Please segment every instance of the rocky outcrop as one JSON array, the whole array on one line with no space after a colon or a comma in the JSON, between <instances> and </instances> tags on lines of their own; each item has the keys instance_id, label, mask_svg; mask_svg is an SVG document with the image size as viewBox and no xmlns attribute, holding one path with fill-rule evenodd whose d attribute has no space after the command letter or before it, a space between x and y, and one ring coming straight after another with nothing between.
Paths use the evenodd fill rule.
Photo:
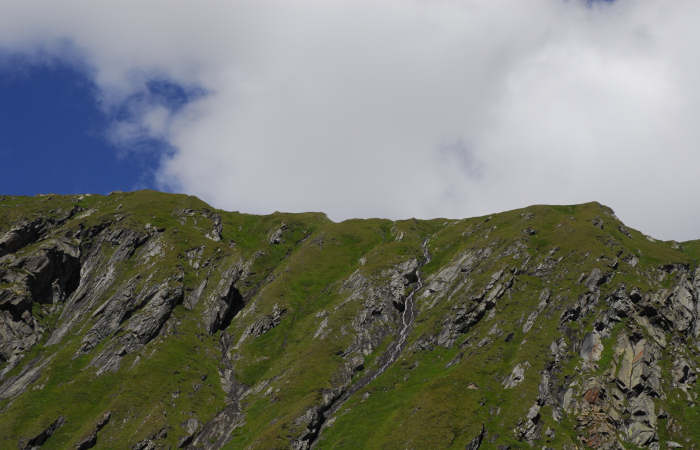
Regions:
<instances>
[{"instance_id":1,"label":"rocky outcrop","mask_svg":"<svg viewBox=\"0 0 700 450\"><path fill-rule=\"evenodd\" d=\"M185 448L204 449L212 450L222 448L229 440L235 429L241 426L245 423L245 415L242 413L237 405L229 405L215 416L211 421L206 424L198 434L190 436L181 443Z\"/></svg>"},{"instance_id":2,"label":"rocky outcrop","mask_svg":"<svg viewBox=\"0 0 700 450\"><path fill-rule=\"evenodd\" d=\"M478 450L481 446L483 440L485 436L486 432L484 425L482 424L480 433L473 439L469 442L465 448L465 450Z\"/></svg>"},{"instance_id":3,"label":"rocky outcrop","mask_svg":"<svg viewBox=\"0 0 700 450\"><path fill-rule=\"evenodd\" d=\"M239 343L248 337L257 337L262 335L269 331L281 323L283 317L287 311L286 307L281 307L277 304L275 304L271 313L262 317L249 326L240 338Z\"/></svg>"},{"instance_id":4,"label":"rocky outcrop","mask_svg":"<svg viewBox=\"0 0 700 450\"><path fill-rule=\"evenodd\" d=\"M19 442L19 448L25 450L31 450L36 449L44 445L49 438L61 427L65 424L65 418L62 416L60 416L37 435L27 440L23 440Z\"/></svg>"},{"instance_id":5,"label":"rocky outcrop","mask_svg":"<svg viewBox=\"0 0 700 450\"><path fill-rule=\"evenodd\" d=\"M660 448L659 417L666 417L656 404L667 398L662 365L664 350L671 340L679 344L693 339L693 328L698 315L694 313L697 303L697 291L692 282L694 278L685 267L664 268L678 274L678 284L673 288L642 295L636 288L628 292L622 287L611 294L606 303L610 305L599 318L593 330L582 338L579 353L581 367L589 376L584 383L572 382L559 400L546 396L545 404L551 400L565 412L575 416L581 439L586 445L596 448L621 448L624 442L641 447ZM673 379L672 387L688 392L687 382L694 383L693 370L682 357L676 357L671 372ZM594 271L586 279L585 283L590 293L583 296L576 306L576 315L584 317L590 309L590 294L597 294L597 289L601 284L602 274ZM610 366L603 375L596 375L606 345L612 345ZM627 325L614 341L604 345L604 340L610 337L613 328L619 328L624 320ZM522 425L517 432L523 439L528 440ZM691 394L686 398L692 406L696 402ZM550 373L543 372L543 383ZM573 316L570 309L565 315ZM558 389L550 384L549 389Z\"/></svg>"},{"instance_id":6,"label":"rocky outcrop","mask_svg":"<svg viewBox=\"0 0 700 450\"><path fill-rule=\"evenodd\" d=\"M582 359L586 362L594 362L600 360L603 349L603 347L600 335L594 331L586 334L582 342L580 351L580 355Z\"/></svg>"},{"instance_id":7,"label":"rocky outcrop","mask_svg":"<svg viewBox=\"0 0 700 450\"><path fill-rule=\"evenodd\" d=\"M52 309L65 302L78 286L81 268L80 259L80 250L67 241L48 241L34 251L14 260L4 267L0 264L0 286L6 286L0 289L0 361L7 361L11 367L32 347L39 342L45 332L44 328L34 315L35 309L44 308Z\"/></svg>"},{"instance_id":8,"label":"rocky outcrop","mask_svg":"<svg viewBox=\"0 0 700 450\"><path fill-rule=\"evenodd\" d=\"M33 242L37 241L45 232L47 224L44 219L40 218L32 221L25 222L17 225L0 237L0 257L17 251Z\"/></svg>"},{"instance_id":9,"label":"rocky outcrop","mask_svg":"<svg viewBox=\"0 0 700 450\"><path fill-rule=\"evenodd\" d=\"M269 235L268 240L269 243L275 245L280 244L282 241L284 232L288 229L287 225L283 223Z\"/></svg>"},{"instance_id":10,"label":"rocky outcrop","mask_svg":"<svg viewBox=\"0 0 700 450\"><path fill-rule=\"evenodd\" d=\"M47 345L54 345L59 343L87 313L97 307L99 302L105 302L104 295L113 288L113 284L119 276L120 269L150 237L147 233L118 227L112 228L110 223L102 223L93 227L87 228L80 227L76 235L81 244L81 262L80 281L76 290L67 300L59 316L58 325L47 341ZM109 303L102 303L103 308Z\"/></svg>"},{"instance_id":11,"label":"rocky outcrop","mask_svg":"<svg viewBox=\"0 0 700 450\"><path fill-rule=\"evenodd\" d=\"M235 265L223 273L216 289L207 302L207 307L205 308L204 323L209 333L212 334L219 330L226 329L235 315L245 306L244 300L236 285L241 275L241 268L237 265Z\"/></svg>"},{"instance_id":12,"label":"rocky outcrop","mask_svg":"<svg viewBox=\"0 0 700 450\"><path fill-rule=\"evenodd\" d=\"M383 339L396 328L398 323L405 308L405 302L408 294L407 289L417 281L416 272L419 266L419 260L411 259L383 271L379 278L382 282L377 283L363 275L359 270L354 272L343 284L341 292L348 296L346 301L362 301L362 307L352 320L352 327L355 332L355 341L351 347L345 350L344 355L368 355L378 347Z\"/></svg>"},{"instance_id":13,"label":"rocky outcrop","mask_svg":"<svg viewBox=\"0 0 700 450\"><path fill-rule=\"evenodd\" d=\"M523 440L531 444L540 437L540 411L541 407L537 402L530 407L525 418L519 422L515 430L515 434L519 440Z\"/></svg>"},{"instance_id":14,"label":"rocky outcrop","mask_svg":"<svg viewBox=\"0 0 700 450\"><path fill-rule=\"evenodd\" d=\"M102 415L95 425L94 429L89 435L85 437L76 444L76 450L86 450L94 447L97 443L98 434L101 429L108 423L111 417L111 412L108 411Z\"/></svg>"},{"instance_id":15,"label":"rocky outcrop","mask_svg":"<svg viewBox=\"0 0 700 450\"><path fill-rule=\"evenodd\" d=\"M22 393L33 383L38 379L42 370L54 359L53 355L42 359L36 358L24 365L19 373L13 376L10 376L3 380L0 386L0 399L10 399ZM3 371L3 375L10 371ZM8 369L14 366L8 365Z\"/></svg>"},{"instance_id":16,"label":"rocky outcrop","mask_svg":"<svg viewBox=\"0 0 700 450\"><path fill-rule=\"evenodd\" d=\"M175 214L180 220L180 224L185 224L188 217L194 221L195 225L199 226L199 222L200 220L208 222L210 227L209 230L205 229L204 233L205 237L215 242L220 242L222 239L223 225L221 215L208 209L195 210L193 209L188 208L175 212Z\"/></svg>"},{"instance_id":17,"label":"rocky outcrop","mask_svg":"<svg viewBox=\"0 0 700 450\"><path fill-rule=\"evenodd\" d=\"M441 331L437 338L437 344L446 347L451 347L455 342L458 336L466 333L484 317L486 313L495 307L497 301L512 287L514 280L513 271L502 269L493 273L489 281L479 294L471 297L468 301L457 305L452 308L452 314L443 322L443 326Z\"/></svg>"},{"instance_id":18,"label":"rocky outcrop","mask_svg":"<svg viewBox=\"0 0 700 450\"><path fill-rule=\"evenodd\" d=\"M183 294L182 287L170 280L167 280L160 285L154 286L148 286L135 295L129 290L121 291L118 298L110 299L103 310L98 308L93 315L98 317L96 323L91 330L87 333L79 350L80 353L88 353L100 342L119 330L123 333L115 339L92 360L91 364L96 367L98 374L118 369L121 359L126 355L134 352L145 345L157 336L164 324L170 316L174 307L182 302Z\"/></svg>"},{"instance_id":19,"label":"rocky outcrop","mask_svg":"<svg viewBox=\"0 0 700 450\"><path fill-rule=\"evenodd\" d=\"M137 442L131 446L131 450L154 450L162 448L163 446L162 440L166 439L168 436L168 428L162 428L146 438Z\"/></svg>"},{"instance_id":20,"label":"rocky outcrop","mask_svg":"<svg viewBox=\"0 0 700 450\"><path fill-rule=\"evenodd\" d=\"M509 389L513 388L521 383L525 378L525 372L531 365L526 361L523 363L519 363L515 366L510 374L503 382L504 388Z\"/></svg>"}]
</instances>

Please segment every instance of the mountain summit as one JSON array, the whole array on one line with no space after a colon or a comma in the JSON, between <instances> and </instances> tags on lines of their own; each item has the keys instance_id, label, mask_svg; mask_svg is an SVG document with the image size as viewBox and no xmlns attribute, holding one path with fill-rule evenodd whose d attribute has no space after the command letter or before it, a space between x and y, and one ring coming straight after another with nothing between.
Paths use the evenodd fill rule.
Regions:
<instances>
[{"instance_id":1,"label":"mountain summit","mask_svg":"<svg viewBox=\"0 0 700 450\"><path fill-rule=\"evenodd\" d=\"M537 206L465 220L349 220L335 224L322 213L254 215L216 210L192 196L142 191L107 195L0 197L0 448L236 449L241 448L468 448L700 448L699 368L700 364L700 242L659 242L622 224L609 208L596 203L567 206Z\"/></svg>"}]
</instances>

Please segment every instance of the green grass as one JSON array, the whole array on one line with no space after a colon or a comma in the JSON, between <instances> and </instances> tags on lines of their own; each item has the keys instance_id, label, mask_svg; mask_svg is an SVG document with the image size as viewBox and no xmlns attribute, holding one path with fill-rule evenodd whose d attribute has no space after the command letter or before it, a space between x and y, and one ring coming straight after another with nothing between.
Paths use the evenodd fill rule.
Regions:
<instances>
[{"instance_id":1,"label":"green grass","mask_svg":"<svg viewBox=\"0 0 700 450\"><path fill-rule=\"evenodd\" d=\"M146 223L156 227L165 252L145 265L142 246L116 267L118 277L92 308L96 308L137 275L141 284L181 278L184 291L190 292L209 279L202 298L192 312L176 306L170 321L175 333L157 338L123 359L119 371L97 376L89 361L112 344L110 336L89 354L74 358L85 333L97 322L88 311L59 345L48 347L43 344L61 314L35 305L33 315L48 329L43 342L31 349L9 376L19 373L32 360L54 356L38 381L16 399L0 401L0 447L15 448L19 439L33 436L62 414L68 421L47 443L46 448L68 448L90 431L103 411L112 411L112 419L98 436L112 448L126 448L165 427L169 429L165 445L175 446L184 433L181 424L192 416L204 424L226 404L219 380L221 353L219 341L225 334L235 346L231 351L236 382L252 389L241 402L246 424L235 430L226 448L286 448L307 428L300 416L321 402L324 391L346 384L341 353L353 345L357 336L353 324L371 290L351 301L343 285L356 270L375 289L386 286L391 268L410 259L423 260L422 244L427 240L431 261L420 269L425 282L468 252L491 252L467 273L460 273L444 294L415 295L417 318L402 356L384 373L351 397L339 410L334 423L323 431L317 448L463 448L484 426L498 445L524 446L511 432L537 398L540 373L551 360L549 345L564 334L571 350L593 326L609 295L620 286L654 292L678 282L674 276L658 282L657 270L660 264L680 263L695 267L700 259L700 241L683 242L678 250L669 242L652 242L632 228L627 237L608 208L596 202L564 206L539 205L472 219L403 220L357 219L334 223L321 213L254 215L217 210L194 197L141 191L103 196L0 197L0 232L25 218L56 217L75 206L95 212L50 229L50 236L62 239L86 228L105 226L147 234ZM436 346L422 352L414 349L418 339L438 335L456 308L473 306L473 299L501 269L513 285L495 304L495 319L483 318L448 348ZM248 304L227 328L209 337L202 320L224 268L246 266L245 278L236 284ZM619 261L613 280L601 287L600 303L581 320L561 325L560 316L588 291L577 279L595 268L610 274L613 260ZM576 353L556 367L559 380L601 375L612 363L614 341L627 325L619 322L606 340L598 369L586 374ZM554 428L557 437L547 445L558 448L578 442L572 416L555 423L548 405L542 411L543 428ZM687 408L675 390L664 405L688 431L700 420L696 408ZM271 313L275 304L287 309L280 324L259 337L240 338L254 322ZM349 381L355 381L376 365L377 358L387 349L399 324L375 322L390 334L364 358L365 370ZM522 331L524 319L536 308L543 288L551 289L550 301L527 334ZM501 383L517 363L530 362L523 383L505 391ZM99 267L105 270L118 245L103 242ZM213 229L215 213L223 223L222 240L216 243L204 236ZM200 269L191 268L184 253L203 246ZM326 337L313 338L323 317L327 319ZM18 256L32 253L43 244L38 241L19 251ZM270 243L270 235L283 226L281 243ZM552 266L542 276L533 272L539 262ZM635 268L623 261L630 254L640 258ZM83 248L100 242L95 238L83 241ZM593 225L594 218L603 220L603 230ZM460 362L447 368L448 363L461 354ZM488 337L491 341L481 348L476 344ZM502 333L488 335L496 324ZM700 441L694 430L685 435Z\"/></svg>"}]
</instances>

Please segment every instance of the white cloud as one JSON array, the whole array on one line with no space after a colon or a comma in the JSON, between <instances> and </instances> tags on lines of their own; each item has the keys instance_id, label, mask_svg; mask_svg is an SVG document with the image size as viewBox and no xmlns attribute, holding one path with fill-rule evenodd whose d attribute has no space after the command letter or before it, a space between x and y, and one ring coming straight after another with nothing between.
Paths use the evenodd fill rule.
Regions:
<instances>
[{"instance_id":1,"label":"white cloud","mask_svg":"<svg viewBox=\"0 0 700 450\"><path fill-rule=\"evenodd\" d=\"M140 103L130 122L115 124L115 136L128 140L142 134L165 139L177 150L158 171L160 184L195 194L219 207L252 212L323 210L335 219L357 216L408 217L465 217L537 203L572 203L597 200L609 205L629 224L660 237L680 239L700 238L700 202L692 201L700 188L697 118L700 114L700 61L695 57L700 39L700 3L689 0L618 0L612 4L557 0L390 0L199 1L180 0L103 2L67 1L24 2L3 6L0 21L0 46L12 51L63 56L78 53L91 70L107 109L142 91L148 79L159 78L205 89L208 94L175 111L157 102Z\"/></svg>"}]
</instances>

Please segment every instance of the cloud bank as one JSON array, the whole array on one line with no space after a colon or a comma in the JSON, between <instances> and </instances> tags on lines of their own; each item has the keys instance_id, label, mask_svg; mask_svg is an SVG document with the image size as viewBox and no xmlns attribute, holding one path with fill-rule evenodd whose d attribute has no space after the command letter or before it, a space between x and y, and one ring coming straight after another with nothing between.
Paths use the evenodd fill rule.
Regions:
<instances>
[{"instance_id":1,"label":"cloud bank","mask_svg":"<svg viewBox=\"0 0 700 450\"><path fill-rule=\"evenodd\" d=\"M195 194L221 208L251 212L323 210L334 220L352 217L466 217L538 203L566 204L597 200L610 206L629 224L661 238L682 240L700 237L700 151L700 86L700 61L696 56L700 41L700 3L693 0L619 0L609 3L568 0L389 0L199 1L178 0L102 2L69 0L21 2L3 5L0 17L0 50L40 58L68 58L85 66L95 81L105 110L129 106L109 134L126 148L137 138L153 137L165 140L175 151L164 156L156 178L162 187ZM148 86L155 80L166 80L187 90L202 92L176 107L159 99Z\"/></svg>"}]
</instances>

